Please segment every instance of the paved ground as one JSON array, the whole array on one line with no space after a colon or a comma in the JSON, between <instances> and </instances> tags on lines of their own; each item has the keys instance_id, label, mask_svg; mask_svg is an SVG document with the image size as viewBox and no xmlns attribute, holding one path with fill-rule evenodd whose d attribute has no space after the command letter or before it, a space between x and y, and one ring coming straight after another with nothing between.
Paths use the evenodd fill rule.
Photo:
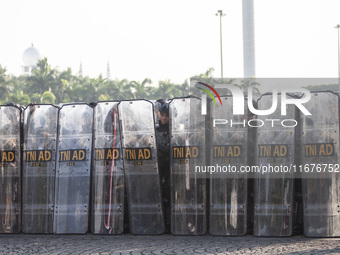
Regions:
<instances>
[{"instance_id":1,"label":"paved ground","mask_svg":"<svg viewBox=\"0 0 340 255\"><path fill-rule=\"evenodd\" d=\"M16 234L14 235L0 235L0 254L106 254L210 254L311 254L340 254L340 238L308 238L301 236L296 236L289 238L260 238L248 235L243 237L224 237L202 236L197 237L164 235L158 236L136 236L128 234L119 236L77 235L30 235Z\"/></svg>"}]
</instances>

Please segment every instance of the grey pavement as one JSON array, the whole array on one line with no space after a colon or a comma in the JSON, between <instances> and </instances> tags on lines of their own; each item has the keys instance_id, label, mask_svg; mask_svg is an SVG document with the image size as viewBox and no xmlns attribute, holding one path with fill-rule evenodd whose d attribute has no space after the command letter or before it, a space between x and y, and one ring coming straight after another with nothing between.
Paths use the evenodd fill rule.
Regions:
<instances>
[{"instance_id":1,"label":"grey pavement","mask_svg":"<svg viewBox=\"0 0 340 255\"><path fill-rule=\"evenodd\" d=\"M216 237L207 235L203 236L174 236L170 235L148 236L138 236L129 234L121 235L94 235L90 234L84 235L42 235L14 234L6 235L2 234L0 237L0 254L97 254L162 254L295 254L340 254L340 238L307 238L303 236L296 236L285 238L271 238L255 237L250 235L239 237Z\"/></svg>"}]
</instances>

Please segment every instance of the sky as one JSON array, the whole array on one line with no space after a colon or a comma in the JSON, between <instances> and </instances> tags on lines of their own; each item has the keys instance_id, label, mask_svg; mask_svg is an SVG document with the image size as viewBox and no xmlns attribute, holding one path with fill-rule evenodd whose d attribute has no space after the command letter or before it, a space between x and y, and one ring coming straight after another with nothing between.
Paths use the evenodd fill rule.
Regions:
<instances>
[{"instance_id":1,"label":"sky","mask_svg":"<svg viewBox=\"0 0 340 255\"><path fill-rule=\"evenodd\" d=\"M70 67L75 75L79 70L81 61L84 75L95 77L101 74L106 77L107 62L110 63L111 77L139 81L149 78L156 84L160 80L169 79L176 83L181 83L192 76L205 72L211 67L215 69L213 77L220 78L220 20L215 14L221 9L227 15L222 18L223 58L223 77L238 78L243 77L242 0L236 0L123 0L57 0L0 0L0 11L1 36L0 45L0 64L6 67L9 74L19 75L23 64L22 57L24 50L33 44L48 61L52 67L61 70ZM334 27L340 23L340 0L254 0L256 78L338 78L338 32Z\"/></svg>"}]
</instances>

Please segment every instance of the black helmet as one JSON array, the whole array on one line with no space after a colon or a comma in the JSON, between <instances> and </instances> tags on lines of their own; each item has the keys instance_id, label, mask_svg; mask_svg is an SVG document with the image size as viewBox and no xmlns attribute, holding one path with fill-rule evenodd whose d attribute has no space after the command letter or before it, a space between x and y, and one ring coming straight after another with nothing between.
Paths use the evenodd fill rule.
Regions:
<instances>
[{"instance_id":1,"label":"black helmet","mask_svg":"<svg viewBox=\"0 0 340 255\"><path fill-rule=\"evenodd\" d=\"M90 107L94 108L97 104L97 102L90 102L89 105Z\"/></svg>"},{"instance_id":2,"label":"black helmet","mask_svg":"<svg viewBox=\"0 0 340 255\"><path fill-rule=\"evenodd\" d=\"M168 103L164 103L163 106L162 104L159 110L160 113L167 113L169 116L169 107Z\"/></svg>"},{"instance_id":3,"label":"black helmet","mask_svg":"<svg viewBox=\"0 0 340 255\"><path fill-rule=\"evenodd\" d=\"M13 102L11 102L7 104L7 106L11 106L18 107L18 105Z\"/></svg>"},{"instance_id":4,"label":"black helmet","mask_svg":"<svg viewBox=\"0 0 340 255\"><path fill-rule=\"evenodd\" d=\"M166 102L166 100L164 99L159 99L155 102L157 102L161 105L165 104Z\"/></svg>"}]
</instances>

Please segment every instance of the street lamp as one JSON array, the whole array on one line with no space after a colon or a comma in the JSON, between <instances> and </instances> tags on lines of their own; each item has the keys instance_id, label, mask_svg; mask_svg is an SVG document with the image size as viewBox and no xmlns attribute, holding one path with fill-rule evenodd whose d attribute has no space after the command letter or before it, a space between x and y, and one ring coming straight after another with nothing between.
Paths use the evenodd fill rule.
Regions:
<instances>
[{"instance_id":1,"label":"street lamp","mask_svg":"<svg viewBox=\"0 0 340 255\"><path fill-rule=\"evenodd\" d=\"M223 14L223 10L218 10L216 14L214 15L218 16L219 14L220 18L220 46L221 62L221 78L223 78L223 59L222 55L223 57L222 50L222 21L221 23L222 19L222 16L226 16L226 14Z\"/></svg>"},{"instance_id":2,"label":"street lamp","mask_svg":"<svg viewBox=\"0 0 340 255\"><path fill-rule=\"evenodd\" d=\"M339 34L339 30L340 26L339 24L335 27L333 28L337 28L338 32L338 84L340 87L340 49Z\"/></svg>"}]
</instances>

